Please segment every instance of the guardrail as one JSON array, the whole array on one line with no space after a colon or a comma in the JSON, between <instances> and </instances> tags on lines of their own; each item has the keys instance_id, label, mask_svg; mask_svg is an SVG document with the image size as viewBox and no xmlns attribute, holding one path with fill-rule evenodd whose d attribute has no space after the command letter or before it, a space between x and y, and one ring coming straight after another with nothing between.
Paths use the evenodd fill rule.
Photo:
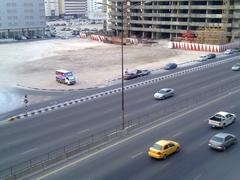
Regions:
<instances>
[{"instance_id":1,"label":"guardrail","mask_svg":"<svg viewBox=\"0 0 240 180\"><path fill-rule=\"evenodd\" d=\"M240 87L240 79L232 83L222 86L220 85L215 89L206 93L201 93L197 96L191 97L182 97L181 102L170 107L165 107L161 108L161 111L151 113L140 118L134 119L129 116L126 122L126 127L125 131L121 131L120 126L116 126L112 128L103 131L99 133L82 138L76 141L56 149L52 151L38 156L8 168L0 170L0 179L16 179L22 177L35 171L43 169L50 165L68 158L78 153L84 152L92 150L97 147L99 148L107 143L114 138L122 137L129 134L133 130L136 128L142 127L142 125L147 125L151 123L159 122L160 120L169 118L169 116L174 116L174 114L182 112L188 109L195 108L204 103L222 96L233 91L239 91Z\"/></svg>"}]
</instances>

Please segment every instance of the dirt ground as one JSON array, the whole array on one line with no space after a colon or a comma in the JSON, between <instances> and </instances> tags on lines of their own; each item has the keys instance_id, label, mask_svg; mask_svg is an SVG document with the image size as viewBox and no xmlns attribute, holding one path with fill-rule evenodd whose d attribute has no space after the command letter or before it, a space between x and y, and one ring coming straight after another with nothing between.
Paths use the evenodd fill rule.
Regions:
<instances>
[{"instance_id":1,"label":"dirt ground","mask_svg":"<svg viewBox=\"0 0 240 180\"><path fill-rule=\"evenodd\" d=\"M16 83L22 85L31 87L55 89L74 89L85 88L105 85L108 82L121 76L121 47L118 45L106 44L99 42L89 42L89 40L71 39L66 40L59 40L51 41L50 51L48 50L44 56L34 61L25 61L22 65L18 67L17 72ZM129 70L138 68L153 69L157 69L163 67L166 63L171 62L180 63L196 59L202 52L197 52L180 50L168 49L168 42L165 40L161 40L158 44L150 45L132 45L124 46L124 68ZM57 83L55 80L55 69L64 69L71 70L74 74L78 83L73 86L69 86ZM68 45L71 45L70 49Z\"/></svg>"}]
</instances>

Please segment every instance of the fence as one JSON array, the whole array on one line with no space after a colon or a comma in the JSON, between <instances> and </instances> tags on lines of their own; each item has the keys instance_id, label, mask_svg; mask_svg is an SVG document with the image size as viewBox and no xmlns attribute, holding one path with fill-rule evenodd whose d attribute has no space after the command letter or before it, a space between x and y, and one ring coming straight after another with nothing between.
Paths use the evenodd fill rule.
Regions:
<instances>
[{"instance_id":1,"label":"fence","mask_svg":"<svg viewBox=\"0 0 240 180\"><path fill-rule=\"evenodd\" d=\"M114 138L121 137L125 134L121 132L120 126L115 126L102 132L83 138L52 151L38 156L34 158L24 162L18 164L0 171L0 179L16 179L25 175L44 168L50 165L65 159L78 153L82 152L89 151L95 147L103 145L108 142ZM210 91L204 91L205 87L198 89L199 93L198 96L191 97L179 97L178 103L170 107L164 107L158 112L154 111L140 118L133 119L130 115L126 121L126 131L125 135L129 133L134 129L141 126L149 123L153 123L159 121L164 118L165 119L169 118L169 116L174 116L174 114L179 113L191 108L198 107L199 105L214 99L220 96L220 98L224 92L225 94L234 90L239 90L240 86L240 79L237 78L235 81L229 81L222 86L215 82L216 87L215 87Z\"/></svg>"}]
</instances>

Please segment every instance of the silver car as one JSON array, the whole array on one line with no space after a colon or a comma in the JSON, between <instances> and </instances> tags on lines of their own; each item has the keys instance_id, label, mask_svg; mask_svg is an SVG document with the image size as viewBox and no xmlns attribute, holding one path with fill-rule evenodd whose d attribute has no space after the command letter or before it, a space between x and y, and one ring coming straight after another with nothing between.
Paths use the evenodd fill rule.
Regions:
<instances>
[{"instance_id":1,"label":"silver car","mask_svg":"<svg viewBox=\"0 0 240 180\"><path fill-rule=\"evenodd\" d=\"M168 88L164 88L158 91L154 94L154 98L160 100L165 99L174 95L174 89Z\"/></svg>"},{"instance_id":2,"label":"silver car","mask_svg":"<svg viewBox=\"0 0 240 180\"><path fill-rule=\"evenodd\" d=\"M223 132L219 133L213 136L209 141L208 145L213 149L225 151L226 149L232 145L237 143L237 139L235 135L227 133L221 133Z\"/></svg>"},{"instance_id":3,"label":"silver car","mask_svg":"<svg viewBox=\"0 0 240 180\"><path fill-rule=\"evenodd\" d=\"M236 64L232 66L232 71L239 71L240 69L240 63L236 63Z\"/></svg>"}]
</instances>

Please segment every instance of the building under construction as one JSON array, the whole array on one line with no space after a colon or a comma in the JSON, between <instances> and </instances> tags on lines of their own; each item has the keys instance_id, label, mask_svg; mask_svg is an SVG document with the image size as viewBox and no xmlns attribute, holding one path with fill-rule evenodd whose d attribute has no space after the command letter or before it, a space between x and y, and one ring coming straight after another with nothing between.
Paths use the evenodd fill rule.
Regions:
<instances>
[{"instance_id":1,"label":"building under construction","mask_svg":"<svg viewBox=\"0 0 240 180\"><path fill-rule=\"evenodd\" d=\"M240 0L171 0L167 1L163 0L144 1L136 0L111 0L111 5L109 14L110 18L110 28L119 36L123 31L124 37L133 37L155 39L169 38L176 41L185 41L183 40L194 42L212 44L223 44L231 41L237 38L240 38Z\"/></svg>"}]
</instances>

